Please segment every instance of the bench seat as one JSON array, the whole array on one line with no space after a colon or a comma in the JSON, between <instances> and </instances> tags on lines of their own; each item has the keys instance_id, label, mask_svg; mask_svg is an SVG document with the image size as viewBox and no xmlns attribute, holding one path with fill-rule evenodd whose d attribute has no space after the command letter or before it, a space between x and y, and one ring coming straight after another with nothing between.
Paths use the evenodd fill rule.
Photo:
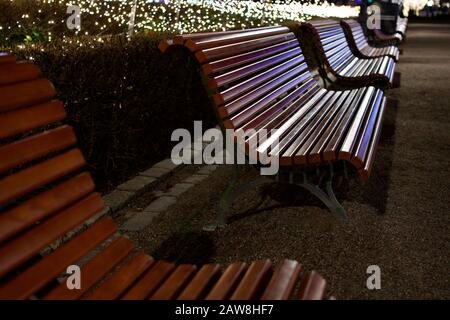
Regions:
<instances>
[{"instance_id":1,"label":"bench seat","mask_svg":"<svg viewBox=\"0 0 450 320\"><path fill-rule=\"evenodd\" d=\"M276 267L268 260L260 260L249 263L237 262L225 267L215 263L200 266L189 264L178 265L165 261L159 261L135 248L132 242L119 233L94 185L92 178L85 169L86 163L81 152L76 146L76 137L73 128L64 123L66 115L63 104L55 99L56 91L50 82L42 78L39 68L29 62L17 62L14 56L0 54L0 299L94 299L98 300L127 299L231 300L266 299L321 299L325 297L326 282L317 272L303 273L299 262L292 260L283 260ZM71 265L80 266L81 289L68 289L66 270Z\"/></svg>"},{"instance_id":2,"label":"bench seat","mask_svg":"<svg viewBox=\"0 0 450 320\"><path fill-rule=\"evenodd\" d=\"M408 18L403 18L399 16L397 18L396 33L402 36L402 40L404 40L406 36L406 32L408 23Z\"/></svg>"},{"instance_id":3,"label":"bench seat","mask_svg":"<svg viewBox=\"0 0 450 320\"><path fill-rule=\"evenodd\" d=\"M288 167L310 164L318 165L341 160L349 161L359 173L361 179L367 180L370 175L386 103L383 91L374 87L366 87L358 89L342 91L331 91L322 88L309 71L298 40L287 27L276 27L215 35L207 34L185 35L160 43L160 49L165 52L177 47L189 50L197 59L204 75L207 79L207 86L212 95L217 113L224 128L244 131L253 130L258 133L263 130L274 130L273 134L263 144L256 146L248 137L247 142L247 153L252 147L259 156L266 153L279 157L281 166ZM279 143L274 147L271 143L277 139Z\"/></svg>"},{"instance_id":4,"label":"bench seat","mask_svg":"<svg viewBox=\"0 0 450 320\"><path fill-rule=\"evenodd\" d=\"M360 24L355 20L348 19L350 20L341 20L341 25L344 30L347 37L348 42L351 48L353 53L358 57L363 58L370 58L388 56L392 58L397 62L399 58L400 53L399 48L393 45L389 45L382 47L375 47L370 45L367 40L365 36L362 28Z\"/></svg>"},{"instance_id":5,"label":"bench seat","mask_svg":"<svg viewBox=\"0 0 450 320\"><path fill-rule=\"evenodd\" d=\"M308 34L310 39L315 45L317 59L324 68L324 72L327 78L332 82L337 82L345 86L366 86L371 85L383 88L394 87L395 61L391 56L385 56L366 58L358 58L352 51L348 43L339 21L329 20L313 20L301 24L301 28L304 34Z\"/></svg>"}]
</instances>

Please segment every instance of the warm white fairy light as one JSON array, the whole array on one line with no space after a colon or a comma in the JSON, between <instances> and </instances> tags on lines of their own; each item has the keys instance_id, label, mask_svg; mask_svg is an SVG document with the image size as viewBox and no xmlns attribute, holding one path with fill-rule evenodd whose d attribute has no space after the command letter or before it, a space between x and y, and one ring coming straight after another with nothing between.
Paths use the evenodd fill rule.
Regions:
<instances>
[{"instance_id":1,"label":"warm white fairy light","mask_svg":"<svg viewBox=\"0 0 450 320\"><path fill-rule=\"evenodd\" d=\"M145 31L172 33L189 33L205 31L217 31L257 27L263 25L277 24L288 21L304 21L309 19L313 16L345 18L358 15L358 8L347 6L337 6L324 2L301 3L297 0L274 1L266 0L255 1L241 0L151 0L138 0L134 28L134 32ZM30 12L23 12L16 22L8 25L1 21L0 36L6 39L7 35L6 30L11 30L32 24L43 29L47 35L47 41L61 37L65 43L74 35L91 35L96 42L100 37L110 34L124 33L128 30L132 1L128 0L36 0ZM78 5L81 10L81 33L63 28L67 17L66 10L67 5ZM24 0L8 0L12 3L16 2L20 3Z\"/></svg>"}]
</instances>

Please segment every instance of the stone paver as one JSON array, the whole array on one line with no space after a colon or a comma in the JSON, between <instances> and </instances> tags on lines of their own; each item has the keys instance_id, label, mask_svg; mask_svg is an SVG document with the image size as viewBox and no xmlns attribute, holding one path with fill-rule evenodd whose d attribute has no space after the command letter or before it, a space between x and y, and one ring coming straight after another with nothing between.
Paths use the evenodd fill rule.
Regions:
<instances>
[{"instance_id":1,"label":"stone paver","mask_svg":"<svg viewBox=\"0 0 450 320\"><path fill-rule=\"evenodd\" d=\"M193 175L189 177L184 180L183 179L183 183L188 183L195 184L201 181L202 181L208 177L207 175L193 174L195 175Z\"/></svg>"},{"instance_id":2,"label":"stone paver","mask_svg":"<svg viewBox=\"0 0 450 320\"><path fill-rule=\"evenodd\" d=\"M197 173L197 174L204 175L208 175L212 172L216 170L219 167L216 165L209 165L202 167Z\"/></svg>"},{"instance_id":3,"label":"stone paver","mask_svg":"<svg viewBox=\"0 0 450 320\"><path fill-rule=\"evenodd\" d=\"M118 210L122 208L135 194L134 192L118 190L117 189L104 196L103 199L105 203L106 206L110 207L113 212Z\"/></svg>"},{"instance_id":4,"label":"stone paver","mask_svg":"<svg viewBox=\"0 0 450 320\"><path fill-rule=\"evenodd\" d=\"M182 182L184 183L179 183L174 186L170 189L168 190L167 194L170 195L178 197L179 196L194 186L194 184L192 183L186 183Z\"/></svg>"},{"instance_id":5,"label":"stone paver","mask_svg":"<svg viewBox=\"0 0 450 320\"><path fill-rule=\"evenodd\" d=\"M165 175L169 173L171 170L167 168L157 167L153 167L149 169L140 173L141 176L143 176L155 178L160 178Z\"/></svg>"},{"instance_id":6,"label":"stone paver","mask_svg":"<svg viewBox=\"0 0 450 320\"><path fill-rule=\"evenodd\" d=\"M144 191L145 188L149 187L152 183L156 181L156 178L152 177L142 176L136 176L136 177L118 186L117 189L124 191L126 191L139 192Z\"/></svg>"},{"instance_id":7,"label":"stone paver","mask_svg":"<svg viewBox=\"0 0 450 320\"><path fill-rule=\"evenodd\" d=\"M170 171L173 170L178 167L178 165L173 163L171 159L166 159L154 165L153 168L158 168L170 170Z\"/></svg>"},{"instance_id":8,"label":"stone paver","mask_svg":"<svg viewBox=\"0 0 450 320\"><path fill-rule=\"evenodd\" d=\"M161 213L159 212L147 212L143 211L145 212L138 212L130 219L125 222L120 228L120 230L127 231L137 231L141 230L150 224L153 220L156 217Z\"/></svg>"},{"instance_id":9,"label":"stone paver","mask_svg":"<svg viewBox=\"0 0 450 320\"><path fill-rule=\"evenodd\" d=\"M160 197L153 201L150 205L146 207L143 211L148 212L160 212L165 210L170 206L175 203L176 203L176 197L172 196L165 195Z\"/></svg>"}]
</instances>

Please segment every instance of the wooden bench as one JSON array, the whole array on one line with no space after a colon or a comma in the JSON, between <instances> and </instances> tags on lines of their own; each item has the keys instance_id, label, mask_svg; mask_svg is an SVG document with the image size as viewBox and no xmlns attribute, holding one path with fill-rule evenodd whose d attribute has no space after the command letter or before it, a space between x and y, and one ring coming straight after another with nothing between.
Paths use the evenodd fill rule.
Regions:
<instances>
[{"instance_id":1,"label":"wooden bench","mask_svg":"<svg viewBox=\"0 0 450 320\"><path fill-rule=\"evenodd\" d=\"M225 299L239 300L254 299L323 299L325 291L326 282L316 271L300 276L301 264L292 260L284 260L275 268L268 259L249 263L236 262L223 269L218 263L199 266L187 264L175 265L169 262L158 261L136 249L130 240L118 234L116 226L111 218L107 216L101 196L95 192L95 187L90 175L85 169L86 164L81 152L76 146L76 138L73 128L61 122L66 116L63 104L54 98L56 93L51 83L41 77L41 71L30 62L17 62L13 55L0 54L0 299L180 299L185 300L208 299L218 300ZM81 289L68 290L65 274L67 267L74 264L81 265ZM56 240L59 244L55 250L53 245Z\"/></svg>"},{"instance_id":2,"label":"wooden bench","mask_svg":"<svg viewBox=\"0 0 450 320\"><path fill-rule=\"evenodd\" d=\"M386 44L398 46L403 42L405 41L406 37L406 33L408 21L408 18L403 18L399 16L397 18L396 30L395 33L391 34L385 34L382 30L378 29L376 29L372 30L375 40L376 43L381 44Z\"/></svg>"},{"instance_id":3,"label":"wooden bench","mask_svg":"<svg viewBox=\"0 0 450 320\"><path fill-rule=\"evenodd\" d=\"M335 197L332 188L332 179L338 169L342 169L346 175L346 162L354 167L363 181L368 180L373 166L377 144L381 129L386 102L383 91L374 87L367 87L343 91L331 91L322 88L309 71L297 37L286 27L277 26L271 28L242 30L238 32L214 34L196 34L177 36L170 40L162 41L159 46L162 52L176 52L178 48L194 54L200 66L200 71L206 80L220 124L226 129L243 130L276 130L268 141L278 138L280 143L268 153L279 158L281 167L277 179L297 184L316 195L332 212L341 217L346 217L346 213ZM247 150L253 149L258 154L268 151L268 144L257 147L247 139ZM224 218L219 215L217 224L223 224Z\"/></svg>"},{"instance_id":4,"label":"wooden bench","mask_svg":"<svg viewBox=\"0 0 450 320\"><path fill-rule=\"evenodd\" d=\"M403 18L399 16L397 18L396 30L396 34L399 34L401 37L402 41L404 41L406 37L406 32L408 23L408 19L407 17Z\"/></svg>"},{"instance_id":5,"label":"wooden bench","mask_svg":"<svg viewBox=\"0 0 450 320\"><path fill-rule=\"evenodd\" d=\"M360 24L355 20L349 19L347 20L341 20L341 25L345 33L349 45L352 50L352 53L359 58L365 59L369 58L380 57L388 56L394 59L396 63L399 59L400 52L397 46L392 45L388 45L381 47L375 47L370 45L368 41Z\"/></svg>"},{"instance_id":6,"label":"wooden bench","mask_svg":"<svg viewBox=\"0 0 450 320\"><path fill-rule=\"evenodd\" d=\"M344 87L352 87L364 85L370 85L381 88L386 89L390 87L397 87L399 84L397 79L394 79L396 62L391 57L387 56L368 58L358 58L351 50L339 21L331 20L315 20L301 23L301 35L314 44L314 53L322 71L322 76L332 84L337 84Z\"/></svg>"}]
</instances>

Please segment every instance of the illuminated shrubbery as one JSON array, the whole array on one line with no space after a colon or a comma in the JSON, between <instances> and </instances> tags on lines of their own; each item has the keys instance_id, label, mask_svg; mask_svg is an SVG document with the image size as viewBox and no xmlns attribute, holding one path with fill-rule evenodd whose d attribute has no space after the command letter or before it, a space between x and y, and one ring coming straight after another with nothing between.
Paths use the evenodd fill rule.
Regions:
<instances>
[{"instance_id":1,"label":"illuminated shrubbery","mask_svg":"<svg viewBox=\"0 0 450 320\"><path fill-rule=\"evenodd\" d=\"M136 32L143 31L149 31L171 33L185 33L238 29L283 23L290 21L303 21L309 19L313 16L328 17L347 17L357 15L357 9L346 6L338 7L324 2L317 4L297 0L273 1L262 0L258 1L228 0L215 1L209 0L170 0L166 5L163 1L147 0L137 0L137 7L134 27ZM4 43L11 39L11 34L22 34L26 36L38 32L49 41L55 38L67 38L76 35L87 35L98 36L123 33L127 32L133 0L11 0L0 2L0 43ZM69 4L77 5L81 10L81 30L77 31L66 29L67 8ZM26 37L23 39L34 40Z\"/></svg>"},{"instance_id":2,"label":"illuminated shrubbery","mask_svg":"<svg viewBox=\"0 0 450 320\"><path fill-rule=\"evenodd\" d=\"M214 125L212 112L193 59L173 59L160 53L157 48L158 41L175 33L247 28L310 18L298 3L264 6L260 3L251 1L203 1L201 6L188 5L187 0L171 2L167 5L138 0L139 5L136 16L135 36L130 39L126 36L132 0L71 0L18 0L0 1L0 50L11 49L21 58L34 60L42 69L45 77L53 82L69 113L69 121L75 128L84 152L101 189L119 182L167 156L170 150L170 134L174 129L182 127L189 128L194 119L202 119L207 124ZM66 27L68 2L81 5L81 31L77 32ZM308 10L315 15L327 15L328 6L318 7L310 6ZM340 11L334 11L336 15L352 11L347 7Z\"/></svg>"}]
</instances>

